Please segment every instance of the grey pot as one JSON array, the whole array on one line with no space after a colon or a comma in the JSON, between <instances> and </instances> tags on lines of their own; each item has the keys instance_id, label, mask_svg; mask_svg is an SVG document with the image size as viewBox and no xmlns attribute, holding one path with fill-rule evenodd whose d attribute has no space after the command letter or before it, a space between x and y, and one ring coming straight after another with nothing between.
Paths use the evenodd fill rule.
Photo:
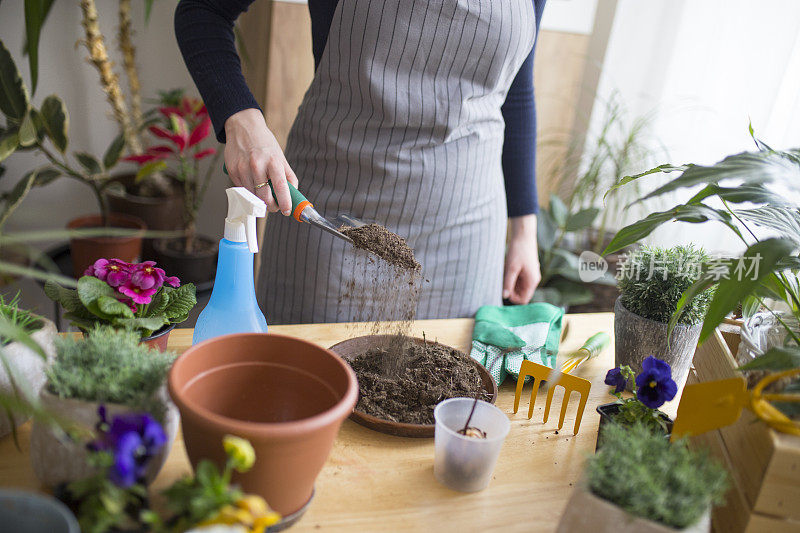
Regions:
<instances>
[{"instance_id":1,"label":"grey pot","mask_svg":"<svg viewBox=\"0 0 800 533\"><path fill-rule=\"evenodd\" d=\"M673 379L681 390L686 380L694 355L702 326L702 323L694 325L677 324L668 340L668 324L644 318L627 310L618 298L615 304L614 313L615 347L615 366L629 365L636 375L642 370L642 363L648 356L652 355L666 362L671 366Z\"/></svg>"},{"instance_id":2,"label":"grey pot","mask_svg":"<svg viewBox=\"0 0 800 533\"><path fill-rule=\"evenodd\" d=\"M78 523L72 512L62 503L51 496L26 491L10 489L0 489L0 530L17 533L81 533Z\"/></svg>"},{"instance_id":3,"label":"grey pot","mask_svg":"<svg viewBox=\"0 0 800 533\"><path fill-rule=\"evenodd\" d=\"M44 487L53 488L62 483L67 483L88 477L95 472L87 463L86 440L79 441L68 438L61 430L34 420L31 436L30 451L31 464L37 478ZM40 393L40 402L53 415L73 422L85 428L93 429L98 420L99 403L73 399L63 399L50 393L44 386ZM159 392L167 408L163 426L167 437L167 441L161 451L152 458L147 470L145 483L149 484L154 480L167 458L177 433L179 422L179 414L177 408L169 398L165 386ZM109 419L116 415L133 412L130 407L106 402L107 415Z\"/></svg>"},{"instance_id":4,"label":"grey pot","mask_svg":"<svg viewBox=\"0 0 800 533\"><path fill-rule=\"evenodd\" d=\"M22 382L16 385L22 389L22 393L31 398L36 398L46 379L44 371L46 362L41 356L26 346L18 342L14 342L2 347L6 360L14 375L20 377ZM31 334L32 339L41 347L47 356L48 363L55 355L54 340L58 334L54 323L49 320L42 318L42 327ZM30 417L18 415L14 415L13 420L0 411L0 439L12 432L13 427L24 423ZM0 394L11 395L14 391L8 374L4 366L0 366Z\"/></svg>"}]
</instances>

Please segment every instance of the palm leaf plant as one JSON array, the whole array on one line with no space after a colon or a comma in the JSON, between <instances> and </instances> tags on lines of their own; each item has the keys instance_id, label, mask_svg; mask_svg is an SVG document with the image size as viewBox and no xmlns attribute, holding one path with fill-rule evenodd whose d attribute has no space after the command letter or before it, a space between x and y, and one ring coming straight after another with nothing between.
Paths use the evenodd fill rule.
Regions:
<instances>
[{"instance_id":1,"label":"palm leaf plant","mask_svg":"<svg viewBox=\"0 0 800 533\"><path fill-rule=\"evenodd\" d=\"M670 321L670 327L674 327L686 307L711 286L717 287L704 318L699 341L705 341L728 315L741 308L746 319L759 308L765 308L786 328L787 340L783 346L774 347L745 367L766 370L781 370L800 366L800 335L784 321L785 315L775 312L768 301L780 302L796 320L800 320L800 205L800 149L776 150L755 137L751 126L750 133L756 145L756 151L733 154L712 165L683 164L679 165L664 164L642 173L621 178L612 190L654 174L680 172L678 176L637 201L663 197L667 193L691 187L702 187L688 200L663 211L655 212L621 229L606 248L605 253L610 253L639 241L663 224L676 221L700 224L713 220L720 222L742 242L747 250L739 257L721 259L706 268L700 278L684 292ZM772 236L760 237L755 233L757 228L767 231Z\"/></svg>"}]
</instances>

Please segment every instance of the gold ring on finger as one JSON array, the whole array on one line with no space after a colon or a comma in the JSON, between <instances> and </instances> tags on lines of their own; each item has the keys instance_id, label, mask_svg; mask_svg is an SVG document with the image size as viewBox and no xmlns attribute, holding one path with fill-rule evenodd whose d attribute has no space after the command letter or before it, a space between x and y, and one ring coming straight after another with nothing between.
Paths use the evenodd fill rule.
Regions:
<instances>
[{"instance_id":1,"label":"gold ring on finger","mask_svg":"<svg viewBox=\"0 0 800 533\"><path fill-rule=\"evenodd\" d=\"M267 182L264 182L255 186L255 189L258 190L267 185Z\"/></svg>"}]
</instances>

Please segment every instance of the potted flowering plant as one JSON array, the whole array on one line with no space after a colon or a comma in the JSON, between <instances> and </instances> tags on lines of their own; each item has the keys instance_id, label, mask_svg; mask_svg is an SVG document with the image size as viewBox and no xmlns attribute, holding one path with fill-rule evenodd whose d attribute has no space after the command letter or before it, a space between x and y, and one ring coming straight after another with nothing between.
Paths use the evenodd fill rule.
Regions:
<instances>
[{"instance_id":1,"label":"potted flowering plant","mask_svg":"<svg viewBox=\"0 0 800 533\"><path fill-rule=\"evenodd\" d=\"M152 135L164 143L151 146L142 154L127 156L124 160L134 162L140 165L136 180L141 179L154 172L167 171L183 186L183 224L184 234L182 238L157 241L154 245L155 259L183 278L198 282L210 281L213 277L216 263L216 241L206 237L198 236L196 232L197 216L216 164L212 163L201 173L200 161L217 153L216 149L203 145L211 131L211 122L204 104L199 99L182 96L177 105L162 106L158 109L163 123L151 125L148 129Z\"/></svg>"},{"instance_id":2,"label":"potted flowering plant","mask_svg":"<svg viewBox=\"0 0 800 533\"><path fill-rule=\"evenodd\" d=\"M650 355L643 363L643 370L637 375L626 365L610 369L605 378L605 383L613 388L612 393L617 397L617 401L598 406L597 411L601 416L600 426L598 432L597 449L603 442L603 437L607 425L618 425L628 427L639 424L656 434L670 435L673 422L668 415L659 410L663 404L674 399L678 389L676 382L672 378L670 364ZM625 399L622 395L628 384L632 383L633 396Z\"/></svg>"},{"instance_id":3,"label":"potted flowering plant","mask_svg":"<svg viewBox=\"0 0 800 533\"><path fill-rule=\"evenodd\" d=\"M133 413L147 412L162 424L167 437L165 446L149 464L146 472L142 474L149 483L154 479L165 460L177 432L179 418L177 410L170 400L165 387L166 375L175 357L172 353L155 350L141 343L136 333L126 330L116 330L108 326L97 326L83 338L68 336L56 338L56 356L52 364L46 368L47 381L39 394L39 403L71 430L69 437L59 428L34 418L30 447L32 468L43 486L52 487L86 477L94 472L93 466L87 463L87 444L92 439L87 430L96 426L98 409L102 406L108 419Z\"/></svg>"},{"instance_id":4,"label":"potted flowering plant","mask_svg":"<svg viewBox=\"0 0 800 533\"><path fill-rule=\"evenodd\" d=\"M169 334L176 324L185 321L190 311L196 303L195 288L191 283L181 285L180 280L174 276L169 276L152 261L134 264L115 259L99 259L89 267L78 281L76 289L67 289L50 280L45 285L45 293L67 311L66 317L74 325L85 332L98 323L106 323L118 328L135 330L146 344L165 350Z\"/></svg>"},{"instance_id":5,"label":"potted flowering plant","mask_svg":"<svg viewBox=\"0 0 800 533\"><path fill-rule=\"evenodd\" d=\"M615 425L609 427L605 446L586 461L583 480L573 492L559 523L557 532L570 533L576 531L613 531L617 533L664 533L677 532L708 533L710 529L710 508L723 502L728 480L724 468L705 451L689 449L683 441L672 443L651 432L647 427L638 424L628 429Z\"/></svg>"}]
</instances>

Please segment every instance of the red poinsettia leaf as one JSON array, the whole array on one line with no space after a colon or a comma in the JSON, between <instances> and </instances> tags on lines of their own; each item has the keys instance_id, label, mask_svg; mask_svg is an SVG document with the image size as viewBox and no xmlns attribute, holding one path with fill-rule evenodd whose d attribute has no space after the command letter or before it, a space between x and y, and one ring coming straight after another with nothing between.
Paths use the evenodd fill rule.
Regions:
<instances>
[{"instance_id":1,"label":"red poinsettia leaf","mask_svg":"<svg viewBox=\"0 0 800 533\"><path fill-rule=\"evenodd\" d=\"M182 115L187 115L193 113L192 99L186 96L182 97L181 105Z\"/></svg>"},{"instance_id":2,"label":"red poinsettia leaf","mask_svg":"<svg viewBox=\"0 0 800 533\"><path fill-rule=\"evenodd\" d=\"M211 121L207 116L203 121L194 128L188 141L188 146L191 147L195 146L209 135L211 127Z\"/></svg>"},{"instance_id":3,"label":"red poinsettia leaf","mask_svg":"<svg viewBox=\"0 0 800 533\"><path fill-rule=\"evenodd\" d=\"M132 155L122 158L123 162L124 161L134 162L140 165L145 164L158 158L158 156L150 154L143 154L139 155Z\"/></svg>"},{"instance_id":4,"label":"red poinsettia leaf","mask_svg":"<svg viewBox=\"0 0 800 533\"><path fill-rule=\"evenodd\" d=\"M162 128L158 126L153 125L148 128L151 133L157 137L172 140L174 136L171 132Z\"/></svg>"},{"instance_id":5,"label":"red poinsettia leaf","mask_svg":"<svg viewBox=\"0 0 800 533\"><path fill-rule=\"evenodd\" d=\"M174 149L166 145L156 145L158 146L153 146L147 149L147 152L151 154L159 154L157 155L174 153Z\"/></svg>"},{"instance_id":6,"label":"red poinsettia leaf","mask_svg":"<svg viewBox=\"0 0 800 533\"><path fill-rule=\"evenodd\" d=\"M208 113L207 109L205 105L201 103L201 105L196 114L199 117L208 115Z\"/></svg>"},{"instance_id":7,"label":"red poinsettia leaf","mask_svg":"<svg viewBox=\"0 0 800 533\"><path fill-rule=\"evenodd\" d=\"M206 157L215 153L216 153L216 149L212 148L207 148L194 154L194 159L199 160L200 160Z\"/></svg>"},{"instance_id":8,"label":"red poinsettia leaf","mask_svg":"<svg viewBox=\"0 0 800 533\"><path fill-rule=\"evenodd\" d=\"M182 110L176 107L160 107L159 111L165 118L169 119L172 114L176 114L177 115L182 116L183 114Z\"/></svg>"}]
</instances>

